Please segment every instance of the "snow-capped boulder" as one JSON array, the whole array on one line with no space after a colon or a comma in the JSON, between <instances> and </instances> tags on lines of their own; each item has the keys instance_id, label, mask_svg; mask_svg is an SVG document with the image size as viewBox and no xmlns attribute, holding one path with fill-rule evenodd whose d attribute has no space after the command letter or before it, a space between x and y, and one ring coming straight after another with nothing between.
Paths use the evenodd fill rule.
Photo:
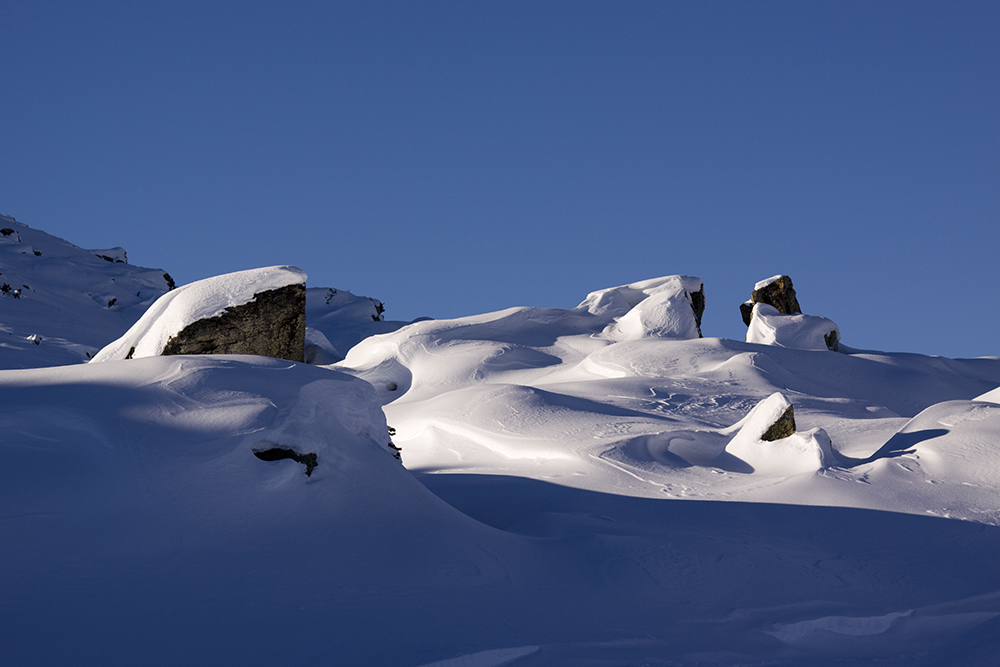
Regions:
<instances>
[{"instance_id":1,"label":"snow-capped boulder","mask_svg":"<svg viewBox=\"0 0 1000 667\"><path fill-rule=\"evenodd\" d=\"M738 431L726 447L726 452L749 464L755 473L774 475L791 475L820 470L834 460L830 439L826 432L818 428L800 433L795 432L795 427L792 406L785 396L779 392L775 392L755 406L745 418L725 431Z\"/></svg>"},{"instance_id":2,"label":"snow-capped boulder","mask_svg":"<svg viewBox=\"0 0 1000 667\"><path fill-rule=\"evenodd\" d=\"M755 284L750 300L741 304L740 308L744 323L749 326L752 320L753 306L758 303L763 303L774 307L779 312L787 315L798 314L802 312L798 302L791 278L786 275L776 275Z\"/></svg>"},{"instance_id":3,"label":"snow-capped boulder","mask_svg":"<svg viewBox=\"0 0 1000 667\"><path fill-rule=\"evenodd\" d=\"M699 278L681 275L672 275L593 292L577 307L595 315L608 317L613 320L604 331L604 336L616 340L632 340L644 338L658 338L689 339L702 337L700 325L705 303L703 280Z\"/></svg>"},{"instance_id":4,"label":"snow-capped boulder","mask_svg":"<svg viewBox=\"0 0 1000 667\"><path fill-rule=\"evenodd\" d=\"M275 266L220 275L177 288L160 297L126 334L100 351L91 361L106 361L151 356L181 354L249 354L298 361L304 361L305 321L305 272L293 266Z\"/></svg>"},{"instance_id":5,"label":"snow-capped boulder","mask_svg":"<svg viewBox=\"0 0 1000 667\"><path fill-rule=\"evenodd\" d=\"M838 350L840 337L839 327L827 318L802 314L788 315L782 314L772 306L762 303L756 303L752 311L753 315L748 329L746 342L763 344L803 350Z\"/></svg>"}]
</instances>

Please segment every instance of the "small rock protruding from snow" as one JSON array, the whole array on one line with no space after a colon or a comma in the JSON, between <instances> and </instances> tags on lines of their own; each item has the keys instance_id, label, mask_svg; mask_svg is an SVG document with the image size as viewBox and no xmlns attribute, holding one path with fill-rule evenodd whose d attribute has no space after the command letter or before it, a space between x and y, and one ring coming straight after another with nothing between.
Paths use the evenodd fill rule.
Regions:
<instances>
[{"instance_id":1,"label":"small rock protruding from snow","mask_svg":"<svg viewBox=\"0 0 1000 667\"><path fill-rule=\"evenodd\" d=\"M127 255L125 249L121 247L116 247L108 249L95 249L89 250L96 256L106 261L114 263L127 263Z\"/></svg>"},{"instance_id":2,"label":"small rock protruding from snow","mask_svg":"<svg viewBox=\"0 0 1000 667\"><path fill-rule=\"evenodd\" d=\"M296 267L277 266L231 273L206 279L177 288L161 296L126 334L100 351L91 362L176 354L251 354L298 361L304 361L305 325L305 273Z\"/></svg>"},{"instance_id":3,"label":"small rock protruding from snow","mask_svg":"<svg viewBox=\"0 0 1000 667\"><path fill-rule=\"evenodd\" d=\"M615 341L647 338L693 339L702 337L700 325L705 305L704 285L702 279L690 276L672 275L593 292L577 307L596 315L606 317L610 322L602 334Z\"/></svg>"},{"instance_id":4,"label":"small rock protruding from snow","mask_svg":"<svg viewBox=\"0 0 1000 667\"><path fill-rule=\"evenodd\" d=\"M834 460L830 438L823 429L817 428L801 433L795 431L793 407L783 394L776 392L757 404L746 417L725 431L739 430L726 447L726 452L749 464L755 473L774 475L791 475L820 470Z\"/></svg>"},{"instance_id":5,"label":"small rock protruding from snow","mask_svg":"<svg viewBox=\"0 0 1000 667\"><path fill-rule=\"evenodd\" d=\"M752 320L753 306L758 303L763 303L772 306L783 314L790 315L802 313L790 276L779 274L755 284L750 300L741 304L740 308L744 323L749 327Z\"/></svg>"}]
</instances>

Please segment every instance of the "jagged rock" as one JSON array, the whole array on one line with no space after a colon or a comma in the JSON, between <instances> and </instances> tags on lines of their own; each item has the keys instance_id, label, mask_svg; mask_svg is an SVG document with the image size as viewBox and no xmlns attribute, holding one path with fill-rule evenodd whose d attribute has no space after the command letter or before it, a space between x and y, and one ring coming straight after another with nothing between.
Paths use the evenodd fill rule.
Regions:
<instances>
[{"instance_id":1,"label":"jagged rock","mask_svg":"<svg viewBox=\"0 0 1000 667\"><path fill-rule=\"evenodd\" d=\"M794 409L792 405L789 405L779 418L770 426L760 438L763 441L774 441L789 437L796 432L796 426L794 416Z\"/></svg>"},{"instance_id":2,"label":"jagged rock","mask_svg":"<svg viewBox=\"0 0 1000 667\"><path fill-rule=\"evenodd\" d=\"M304 362L305 326L305 285L293 284L277 289L257 293L252 301L241 305L228 307L223 314L191 323L168 340L162 352L163 355L189 354L249 354Z\"/></svg>"},{"instance_id":3,"label":"jagged rock","mask_svg":"<svg viewBox=\"0 0 1000 667\"><path fill-rule=\"evenodd\" d=\"M304 454L300 454L289 448L281 447L272 447L265 450L253 450L254 455L259 459L263 461L276 461L288 459L292 460L305 466L305 473L307 477L312 475L313 470L318 466L318 461L316 453L312 452Z\"/></svg>"},{"instance_id":4,"label":"jagged rock","mask_svg":"<svg viewBox=\"0 0 1000 667\"><path fill-rule=\"evenodd\" d=\"M703 337L701 329L702 316L703 316L705 308L705 298L704 285L702 284L701 289L696 292L689 292L689 297L694 314L699 338Z\"/></svg>"},{"instance_id":5,"label":"jagged rock","mask_svg":"<svg viewBox=\"0 0 1000 667\"><path fill-rule=\"evenodd\" d=\"M777 275L756 284L749 300L740 305L741 314L744 322L748 327L752 319L753 306L759 302L773 306L780 313L788 315L802 313L791 279L788 275Z\"/></svg>"}]
</instances>

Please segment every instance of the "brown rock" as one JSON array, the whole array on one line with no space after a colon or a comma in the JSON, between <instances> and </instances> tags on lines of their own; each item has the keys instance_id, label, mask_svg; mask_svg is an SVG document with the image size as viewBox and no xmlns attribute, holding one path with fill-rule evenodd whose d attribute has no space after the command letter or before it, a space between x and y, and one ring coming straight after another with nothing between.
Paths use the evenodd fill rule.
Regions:
<instances>
[{"instance_id":1,"label":"brown rock","mask_svg":"<svg viewBox=\"0 0 1000 667\"><path fill-rule=\"evenodd\" d=\"M772 280L765 285L753 291L750 300L741 304L740 308L743 322L749 327L752 316L753 305L757 303L765 303L771 305L783 314L798 314L802 312L796 297L791 278L785 275L781 275Z\"/></svg>"},{"instance_id":2,"label":"brown rock","mask_svg":"<svg viewBox=\"0 0 1000 667\"><path fill-rule=\"evenodd\" d=\"M793 406L789 405L783 414L768 429L760 438L764 441L773 441L789 437L796 432L796 427Z\"/></svg>"}]
</instances>

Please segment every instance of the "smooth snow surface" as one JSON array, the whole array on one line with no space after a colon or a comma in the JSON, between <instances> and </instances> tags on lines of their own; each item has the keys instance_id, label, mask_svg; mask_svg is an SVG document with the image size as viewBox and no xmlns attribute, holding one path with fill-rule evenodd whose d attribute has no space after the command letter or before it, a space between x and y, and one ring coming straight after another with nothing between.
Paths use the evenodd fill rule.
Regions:
<instances>
[{"instance_id":1,"label":"smooth snow surface","mask_svg":"<svg viewBox=\"0 0 1000 667\"><path fill-rule=\"evenodd\" d=\"M290 266L275 266L241 271L201 280L178 288L160 297L122 337L100 350L91 361L100 362L160 355L170 338L194 322L223 314L227 308L244 304L254 300L256 294L295 284L304 284L307 277L303 270Z\"/></svg>"},{"instance_id":2,"label":"smooth snow surface","mask_svg":"<svg viewBox=\"0 0 1000 667\"><path fill-rule=\"evenodd\" d=\"M692 294L703 291L703 282L698 278L687 276L669 276L635 283L628 285L592 292L578 307L594 315L614 318L602 334L611 340L625 340L649 337L686 339L701 337L693 310Z\"/></svg>"},{"instance_id":3,"label":"smooth snow surface","mask_svg":"<svg viewBox=\"0 0 1000 667\"><path fill-rule=\"evenodd\" d=\"M802 314L785 315L769 304L758 303L753 306L753 312L746 338L746 342L768 345L775 345L788 348L806 350L829 350L825 337L833 333L836 341L840 340L840 331L838 326L830 320L822 317Z\"/></svg>"},{"instance_id":4,"label":"smooth snow surface","mask_svg":"<svg viewBox=\"0 0 1000 667\"><path fill-rule=\"evenodd\" d=\"M1000 357L962 360L857 350L834 351L698 337L691 303L702 281L673 275L591 293L577 309L518 308L444 321L384 323L378 301L329 288L306 292L312 363L347 356L335 365L319 366L248 356L155 356L87 365L68 355L34 356L52 340L110 342L112 327L74 330L96 316L90 283L137 286L144 270L101 258L21 226L0 247L0 280L15 274L34 290L0 300L23 342L2 349L0 379L0 614L0 644L4 665L330 665L404 667L701 666L994 665L1000 642ZM251 298L256 292L305 279L296 268L275 267L183 287L138 323L128 344L156 346L163 330ZM760 436L791 404L798 432L767 443ZM65 284L66 294L35 287Z\"/></svg>"}]
</instances>

